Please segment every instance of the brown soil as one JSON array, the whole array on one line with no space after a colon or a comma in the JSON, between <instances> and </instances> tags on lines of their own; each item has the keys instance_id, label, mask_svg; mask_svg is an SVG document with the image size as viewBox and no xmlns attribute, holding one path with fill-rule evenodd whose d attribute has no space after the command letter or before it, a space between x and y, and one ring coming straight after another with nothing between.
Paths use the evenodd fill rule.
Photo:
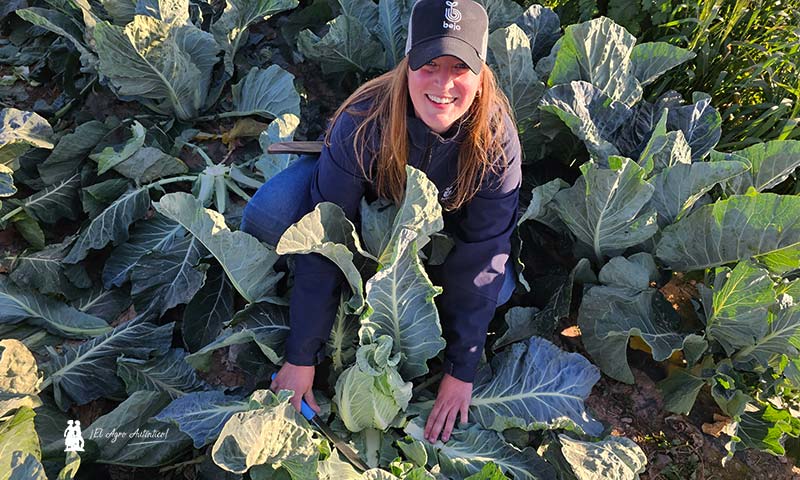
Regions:
<instances>
[{"instance_id":1,"label":"brown soil","mask_svg":"<svg viewBox=\"0 0 800 480\"><path fill-rule=\"evenodd\" d=\"M636 384L629 385L612 380L604 376L596 385L586 404L595 418L610 426L612 435L625 436L635 441L646 453L648 460L647 470L640 476L643 480L800 480L800 469L793 467L785 457L776 457L763 452L749 450L737 453L724 469L720 463L726 455L724 444L728 439L723 435L718 438L705 434L695 422L683 415L676 415L664 410L661 395L652 379L640 369L632 368ZM713 411L703 412L693 412L692 417L706 417L708 422L713 422ZM695 410L702 407L702 402L697 403Z\"/></svg>"}]
</instances>

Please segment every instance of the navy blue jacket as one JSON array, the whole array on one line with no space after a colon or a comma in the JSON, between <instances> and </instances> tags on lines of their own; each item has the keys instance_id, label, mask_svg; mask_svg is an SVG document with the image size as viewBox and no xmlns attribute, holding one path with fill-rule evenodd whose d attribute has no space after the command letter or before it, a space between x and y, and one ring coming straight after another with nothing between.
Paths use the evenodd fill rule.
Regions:
<instances>
[{"instance_id":1,"label":"navy blue jacket","mask_svg":"<svg viewBox=\"0 0 800 480\"><path fill-rule=\"evenodd\" d=\"M484 347L488 325L493 316L510 250L510 237L516 223L521 175L521 149L515 125L507 118L507 136L503 143L508 162L501 175L488 174L479 192L468 204L455 211L443 213L444 229L456 243L442 265L426 267L432 282L443 287L443 293L435 298L446 343L444 371L463 381L472 382ZM318 254L295 255L295 281L290 304L290 332L286 345L286 360L295 365L315 365L321 361L338 305L340 288L348 288L343 274L333 262ZM355 129L363 118L345 112L338 118L331 132L330 147L323 147L311 183L312 206L324 201L337 203L356 226L360 224L359 204L362 197L377 198L372 185L363 175L357 163L354 144ZM432 131L412 113L407 117L410 149L407 164L423 171L439 190L439 200L455 182L459 146L467 133L457 124L442 136ZM366 148L364 162L368 172L371 158ZM377 135L367 140L370 146L377 146Z\"/></svg>"}]
</instances>

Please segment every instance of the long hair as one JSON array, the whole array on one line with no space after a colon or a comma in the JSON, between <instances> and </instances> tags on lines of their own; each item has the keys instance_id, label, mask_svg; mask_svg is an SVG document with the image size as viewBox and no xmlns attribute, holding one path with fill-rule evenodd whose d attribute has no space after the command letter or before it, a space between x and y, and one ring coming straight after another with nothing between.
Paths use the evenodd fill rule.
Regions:
<instances>
[{"instance_id":1,"label":"long hair","mask_svg":"<svg viewBox=\"0 0 800 480\"><path fill-rule=\"evenodd\" d=\"M379 197L391 200L399 205L403 201L406 179L405 167L409 153L409 142L406 119L409 99L408 87L407 62L405 57L394 69L365 83L346 99L335 113L325 138L326 144L330 147L330 135L332 127L343 112L356 116L365 117L356 130L354 137L356 159L365 177L371 181ZM466 128L466 135L459 149L458 168L454 194L443 207L447 210L456 210L470 201L480 189L488 172L502 174L507 164L502 143L506 136L504 115L512 119L511 125L515 125L508 99L498 86L492 70L484 64L479 92L463 118L461 128ZM367 173L363 160L366 152L369 135L377 132L379 136L378 152L370 151L375 163ZM364 111L351 108L354 104L371 99L370 107Z\"/></svg>"}]
</instances>

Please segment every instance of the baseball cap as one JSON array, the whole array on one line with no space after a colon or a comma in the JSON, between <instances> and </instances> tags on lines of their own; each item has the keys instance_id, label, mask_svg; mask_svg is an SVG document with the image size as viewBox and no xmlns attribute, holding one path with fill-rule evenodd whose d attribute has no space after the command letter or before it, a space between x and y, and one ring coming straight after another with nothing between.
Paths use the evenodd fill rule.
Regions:
<instances>
[{"instance_id":1,"label":"baseball cap","mask_svg":"<svg viewBox=\"0 0 800 480\"><path fill-rule=\"evenodd\" d=\"M452 55L465 62L474 73L479 73L486 58L488 35L488 17L484 8L479 4L471 0L419 0L413 6L410 17L405 52L408 57L408 64L412 70L417 70L432 59L445 55Z\"/></svg>"}]
</instances>

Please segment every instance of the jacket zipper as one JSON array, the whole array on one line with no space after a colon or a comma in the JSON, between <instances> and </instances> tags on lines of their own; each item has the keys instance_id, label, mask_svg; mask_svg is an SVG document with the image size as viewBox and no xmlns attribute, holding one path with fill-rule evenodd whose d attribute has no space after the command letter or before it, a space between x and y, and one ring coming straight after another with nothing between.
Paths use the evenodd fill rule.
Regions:
<instances>
[{"instance_id":1,"label":"jacket zipper","mask_svg":"<svg viewBox=\"0 0 800 480\"><path fill-rule=\"evenodd\" d=\"M431 140L431 136L429 135L427 141L426 153L426 157L424 160L422 167L422 171L426 173L426 176L431 163L432 155L433 143Z\"/></svg>"}]
</instances>

